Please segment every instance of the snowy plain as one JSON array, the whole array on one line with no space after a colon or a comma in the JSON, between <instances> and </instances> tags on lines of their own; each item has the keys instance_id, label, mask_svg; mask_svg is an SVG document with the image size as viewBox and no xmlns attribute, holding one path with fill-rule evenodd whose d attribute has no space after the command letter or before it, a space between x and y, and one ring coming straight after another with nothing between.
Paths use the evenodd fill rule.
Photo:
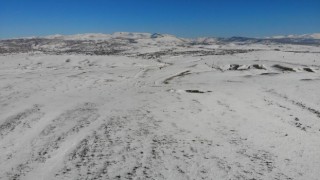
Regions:
<instances>
[{"instance_id":1,"label":"snowy plain","mask_svg":"<svg viewBox=\"0 0 320 180\"><path fill-rule=\"evenodd\" d=\"M32 50L24 50L19 43L0 41L0 46L3 52L0 56L0 179L153 179L214 179L219 180L276 179L319 180L320 173L320 45L265 43L240 43L234 42L220 43L213 39L202 39L199 43L167 35L140 33L118 33L112 35L90 34L86 35L64 36L57 35L48 37L45 43L32 41ZM100 54L88 48L83 52L73 45L81 40L81 48L90 46L102 49L112 46L112 50Z\"/></svg>"}]
</instances>

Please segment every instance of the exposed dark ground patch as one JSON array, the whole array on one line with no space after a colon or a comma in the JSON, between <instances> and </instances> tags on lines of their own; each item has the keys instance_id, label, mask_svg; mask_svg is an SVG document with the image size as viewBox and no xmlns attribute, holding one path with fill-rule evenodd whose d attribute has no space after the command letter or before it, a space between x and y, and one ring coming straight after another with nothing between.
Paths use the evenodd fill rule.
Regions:
<instances>
[{"instance_id":1,"label":"exposed dark ground patch","mask_svg":"<svg viewBox=\"0 0 320 180\"><path fill-rule=\"evenodd\" d=\"M201 94L211 92L213 91L208 91L194 90L184 90L188 93L199 93Z\"/></svg>"},{"instance_id":2,"label":"exposed dark ground patch","mask_svg":"<svg viewBox=\"0 0 320 180\"><path fill-rule=\"evenodd\" d=\"M182 72L176 75L172 76L168 78L163 81L164 84L169 84L169 82L175 78L180 77L181 77L191 74L190 71L191 70L187 70L187 71Z\"/></svg>"}]
</instances>

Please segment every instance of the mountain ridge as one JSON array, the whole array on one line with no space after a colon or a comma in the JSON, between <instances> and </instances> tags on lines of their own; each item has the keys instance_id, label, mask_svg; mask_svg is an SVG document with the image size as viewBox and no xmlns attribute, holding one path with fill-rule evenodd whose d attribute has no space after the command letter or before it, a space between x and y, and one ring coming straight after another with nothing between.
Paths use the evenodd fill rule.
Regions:
<instances>
[{"instance_id":1,"label":"mountain ridge","mask_svg":"<svg viewBox=\"0 0 320 180\"><path fill-rule=\"evenodd\" d=\"M51 39L77 40L108 40L112 38L126 38L137 39L146 38L144 39L153 38L151 39L157 38L161 38L168 37L182 39L186 40L201 41L215 41L218 39L233 39L237 38L237 39L241 38L246 39L319 39L320 41L320 33L303 34L299 35L295 34L287 35L278 35L266 37L253 37L241 36L221 37L209 36L190 38L184 38L177 36L169 34L162 33L134 32L115 32L111 34L101 33L84 33L65 35L61 34L57 34L42 36L38 36L22 37L12 38L0 39L0 40L19 39L34 39L38 38Z\"/></svg>"}]
</instances>

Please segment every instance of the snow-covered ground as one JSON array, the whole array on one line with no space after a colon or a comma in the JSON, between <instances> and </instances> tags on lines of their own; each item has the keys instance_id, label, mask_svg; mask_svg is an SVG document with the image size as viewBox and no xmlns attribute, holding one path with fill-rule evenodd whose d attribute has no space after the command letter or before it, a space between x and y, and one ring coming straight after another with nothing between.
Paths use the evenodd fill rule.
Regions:
<instances>
[{"instance_id":1,"label":"snow-covered ground","mask_svg":"<svg viewBox=\"0 0 320 180\"><path fill-rule=\"evenodd\" d=\"M210 40L211 44L182 45L185 40L167 36L155 37L158 41L141 36L126 34L126 36L134 37L136 42L123 53L111 55L87 55L79 53L61 53L57 54L38 52L14 53L4 53L0 55L0 179L126 179L233 179L278 179L319 180L320 174L320 46L277 44L251 44L241 45L233 43L217 44L215 40ZM62 38L58 35L49 38ZM82 38L91 38L91 34ZM109 36L103 35L108 40Z\"/></svg>"}]
</instances>

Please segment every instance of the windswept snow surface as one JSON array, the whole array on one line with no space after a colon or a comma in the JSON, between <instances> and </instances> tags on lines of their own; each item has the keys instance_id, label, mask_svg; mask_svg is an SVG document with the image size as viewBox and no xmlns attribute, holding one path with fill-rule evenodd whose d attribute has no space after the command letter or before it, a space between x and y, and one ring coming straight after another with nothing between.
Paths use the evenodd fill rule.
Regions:
<instances>
[{"instance_id":1,"label":"windswept snow surface","mask_svg":"<svg viewBox=\"0 0 320 180\"><path fill-rule=\"evenodd\" d=\"M153 38L131 34L125 34L135 39L134 43L126 45L120 53L96 55L78 52L68 53L61 50L64 40L50 46L53 51L40 51L44 49L43 44L38 45L39 51L2 53L0 57L0 179L60 180L67 179L190 179L245 180L249 179L310 180L319 180L320 173L320 46L289 45L285 44L252 44L240 45L235 43L217 44L212 39L211 44L185 44L184 40L168 36L154 35ZM95 38L87 34L83 39ZM51 36L55 39L62 36ZM100 35L107 39L108 35Z\"/></svg>"}]
</instances>

